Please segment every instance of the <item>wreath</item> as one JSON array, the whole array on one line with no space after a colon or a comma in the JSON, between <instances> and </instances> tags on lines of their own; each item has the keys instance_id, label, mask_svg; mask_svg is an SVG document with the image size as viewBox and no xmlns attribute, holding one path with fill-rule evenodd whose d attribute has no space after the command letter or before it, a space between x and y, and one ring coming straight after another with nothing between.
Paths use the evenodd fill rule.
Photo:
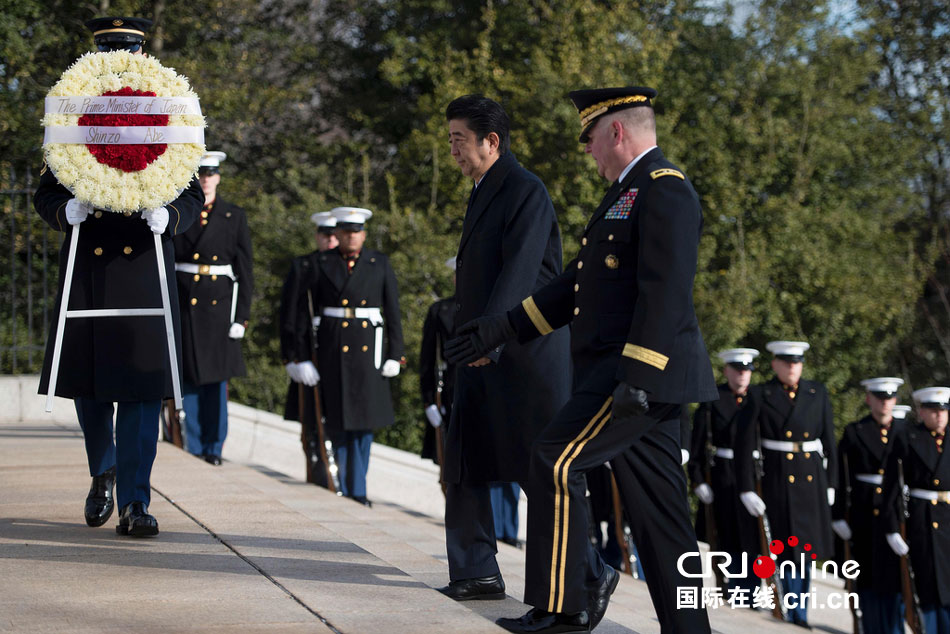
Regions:
<instances>
[{"instance_id":1,"label":"wreath","mask_svg":"<svg viewBox=\"0 0 950 634\"><path fill-rule=\"evenodd\" d=\"M46 131L43 148L46 162L57 179L81 201L113 212L131 212L163 206L178 197L194 176L205 149L203 131L205 124L196 95L191 90L187 79L148 56L116 51L84 54L70 66L48 93L43 121Z\"/></svg>"}]
</instances>

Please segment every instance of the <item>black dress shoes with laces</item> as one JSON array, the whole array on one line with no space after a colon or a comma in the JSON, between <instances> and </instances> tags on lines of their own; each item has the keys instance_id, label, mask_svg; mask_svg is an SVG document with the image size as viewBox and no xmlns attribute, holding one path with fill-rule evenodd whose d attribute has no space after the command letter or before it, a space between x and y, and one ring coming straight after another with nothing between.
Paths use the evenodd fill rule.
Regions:
<instances>
[{"instance_id":1,"label":"black dress shoes with laces","mask_svg":"<svg viewBox=\"0 0 950 634\"><path fill-rule=\"evenodd\" d=\"M116 476L116 469L114 465L101 474L92 478L92 484L86 499L84 512L86 524L91 527L98 527L103 525L112 515L114 508L114 497L113 492Z\"/></svg>"},{"instance_id":2,"label":"black dress shoes with laces","mask_svg":"<svg viewBox=\"0 0 950 634\"><path fill-rule=\"evenodd\" d=\"M490 576L453 581L447 586L440 588L439 592L457 601L478 600L502 600L506 598L504 581L500 573Z\"/></svg>"},{"instance_id":3,"label":"black dress shoes with laces","mask_svg":"<svg viewBox=\"0 0 950 634\"><path fill-rule=\"evenodd\" d=\"M222 460L220 456L213 454L207 454L203 456L203 457L206 462L215 466L219 466L222 464Z\"/></svg>"},{"instance_id":4,"label":"black dress shoes with laces","mask_svg":"<svg viewBox=\"0 0 950 634\"><path fill-rule=\"evenodd\" d=\"M590 622L586 611L572 614L566 613L551 613L538 608L534 608L518 619L502 618L496 620L496 624L510 632L540 634L556 634L574 632L590 632Z\"/></svg>"},{"instance_id":5,"label":"black dress shoes with laces","mask_svg":"<svg viewBox=\"0 0 950 634\"><path fill-rule=\"evenodd\" d=\"M605 566L605 573L595 585L588 587L588 612L590 623L590 629L593 630L600 622L604 616L611 596L619 583L620 575L615 569L609 566Z\"/></svg>"},{"instance_id":6,"label":"black dress shoes with laces","mask_svg":"<svg viewBox=\"0 0 950 634\"><path fill-rule=\"evenodd\" d=\"M127 535L133 537L139 537L154 536L158 534L159 530L157 521L152 515L148 514L146 505L143 502L137 501L127 505L120 511L119 518L119 524L116 528L116 532L121 535Z\"/></svg>"}]
</instances>

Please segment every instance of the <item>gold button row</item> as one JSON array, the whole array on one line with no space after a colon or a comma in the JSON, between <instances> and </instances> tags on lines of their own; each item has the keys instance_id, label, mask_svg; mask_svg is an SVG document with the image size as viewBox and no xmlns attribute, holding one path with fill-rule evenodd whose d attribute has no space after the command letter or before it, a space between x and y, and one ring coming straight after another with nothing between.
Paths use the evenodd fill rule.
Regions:
<instances>
[{"instance_id":1,"label":"gold button row","mask_svg":"<svg viewBox=\"0 0 950 634\"><path fill-rule=\"evenodd\" d=\"M130 246L125 246L123 249L123 254L127 255L131 254L133 250ZM101 256L104 252L101 247L96 247L93 252L97 256Z\"/></svg>"}]
</instances>

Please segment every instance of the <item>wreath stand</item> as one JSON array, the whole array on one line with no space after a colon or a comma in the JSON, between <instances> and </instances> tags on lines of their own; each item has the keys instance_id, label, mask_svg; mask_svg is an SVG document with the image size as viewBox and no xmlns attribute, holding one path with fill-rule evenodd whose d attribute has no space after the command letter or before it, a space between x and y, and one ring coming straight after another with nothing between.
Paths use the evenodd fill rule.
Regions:
<instances>
[{"instance_id":1,"label":"wreath stand","mask_svg":"<svg viewBox=\"0 0 950 634\"><path fill-rule=\"evenodd\" d=\"M69 300L81 223L73 226L68 257L51 367L45 411L52 412L52 405L56 389L64 331L67 318L123 317L136 316L164 316L175 404L176 409L182 409L182 401L172 317L168 300L168 283L160 234L153 234L162 299L162 308L147 308L68 310Z\"/></svg>"}]
</instances>

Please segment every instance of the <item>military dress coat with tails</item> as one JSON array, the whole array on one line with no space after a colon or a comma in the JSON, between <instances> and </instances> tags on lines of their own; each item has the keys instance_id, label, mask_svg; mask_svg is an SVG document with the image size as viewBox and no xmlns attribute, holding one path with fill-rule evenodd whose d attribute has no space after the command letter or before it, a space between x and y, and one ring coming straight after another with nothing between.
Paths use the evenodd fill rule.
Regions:
<instances>
[{"instance_id":1,"label":"military dress coat with tails","mask_svg":"<svg viewBox=\"0 0 950 634\"><path fill-rule=\"evenodd\" d=\"M200 272L194 273L178 270L176 275L181 306L184 380L194 385L217 383L246 373L241 347L242 339L232 339L227 335L232 323L244 324L249 319L253 286L251 241L246 215L243 209L225 201L219 196L208 214L206 226L197 221L187 230L174 238L176 262L197 265ZM212 275L205 266L231 265L236 281L226 275ZM231 319L232 295L235 281L237 285L237 302L233 323Z\"/></svg>"},{"instance_id":2,"label":"military dress coat with tails","mask_svg":"<svg viewBox=\"0 0 950 634\"><path fill-rule=\"evenodd\" d=\"M570 395L569 330L562 329L545 338L526 343L510 342L489 353L492 363L482 367L458 366L453 410L447 431L444 472L445 482L480 483L498 481L523 481L527 478L531 445L539 433L554 417ZM541 180L521 166L510 151L496 160L475 190L465 216L456 262L456 328L480 316L502 313L556 277L562 268L560 233L553 205Z\"/></svg>"},{"instance_id":3,"label":"military dress coat with tails","mask_svg":"<svg viewBox=\"0 0 950 634\"><path fill-rule=\"evenodd\" d=\"M172 378L164 318L159 316L71 318L66 321L55 395L68 398L87 398L102 402L121 402L158 400L173 397ZM68 310L119 308L161 308L162 301L153 234L139 212L128 215L97 209L81 223ZM57 324L73 227L65 219L65 205L74 196L46 169L34 197L35 210L52 228L66 233L59 257L59 287L47 344L39 390L42 395L48 391ZM167 297L173 322L179 367L181 362L181 337L178 295L174 282L174 253L172 237L187 229L198 216L205 199L197 180L193 179L179 197L166 206L170 219L161 239L169 292Z\"/></svg>"},{"instance_id":4,"label":"military dress coat with tails","mask_svg":"<svg viewBox=\"0 0 950 634\"><path fill-rule=\"evenodd\" d=\"M856 581L857 590L873 590L880 593L896 593L901 591L899 559L887 544L885 536L889 531L880 512L883 501L883 475L890 455L895 445L893 438L906 432L906 422L894 418L886 436L882 436L879 424L869 415L846 426L838 446L839 489L832 511L833 520L847 519L852 532L852 558L860 563L860 573ZM850 483L850 501L846 492L846 483ZM891 512L897 513L896 500L892 500L895 508Z\"/></svg>"},{"instance_id":5,"label":"military dress coat with tails","mask_svg":"<svg viewBox=\"0 0 950 634\"><path fill-rule=\"evenodd\" d=\"M309 319L306 292L310 290L316 315L321 316L317 334L317 353L324 418L329 429L345 431L366 431L394 424L394 416L389 379L382 377L381 368L387 359L403 360L404 350L396 277L387 256L375 250L363 248L351 273L347 271L347 265L337 248L316 254L316 266L308 267L310 278L300 285L301 294L297 301L298 323L306 323ZM382 323L372 318L346 316L342 317L327 316L324 311L329 308L350 315L353 309L381 309Z\"/></svg>"},{"instance_id":6,"label":"military dress coat with tails","mask_svg":"<svg viewBox=\"0 0 950 634\"><path fill-rule=\"evenodd\" d=\"M823 450L791 452L763 449L764 467L762 491L773 539L785 539L793 535L799 538L799 546L785 548L779 559L793 558L798 561L804 544L809 543L819 559L830 559L834 554L830 528L831 516L826 489L837 484L837 458L831 404L825 387L817 381L801 380L794 399L789 398L782 384L774 378L768 382L750 387L748 403L741 411L738 419L736 462L738 488L740 492L755 491L755 464L751 453L758 449L758 438L797 443L820 440ZM822 463L827 458L827 471Z\"/></svg>"},{"instance_id":7,"label":"military dress coat with tails","mask_svg":"<svg viewBox=\"0 0 950 634\"><path fill-rule=\"evenodd\" d=\"M899 531L899 517L897 513L897 497L900 493L898 474L898 460L902 463L904 485L910 489L907 507L909 512L906 528L907 542L920 603L925 607L929 605L950 606L950 453L945 440L943 453L938 452L933 433L922 424L907 424L906 433L894 435L893 446L885 468L882 505L879 509L888 533ZM938 500L926 500L914 495L915 490L936 492Z\"/></svg>"}]
</instances>

